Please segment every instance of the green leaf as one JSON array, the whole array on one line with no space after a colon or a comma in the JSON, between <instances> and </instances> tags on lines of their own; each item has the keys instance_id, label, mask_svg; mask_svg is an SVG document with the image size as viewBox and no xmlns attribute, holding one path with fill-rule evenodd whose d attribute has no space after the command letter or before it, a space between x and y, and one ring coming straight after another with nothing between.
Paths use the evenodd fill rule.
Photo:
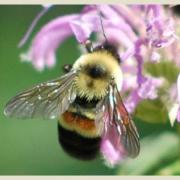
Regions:
<instances>
[{"instance_id":1,"label":"green leaf","mask_svg":"<svg viewBox=\"0 0 180 180\"><path fill-rule=\"evenodd\" d=\"M174 161L163 168L157 171L156 174L159 175L180 175L180 160L175 160L177 161Z\"/></svg>"},{"instance_id":2,"label":"green leaf","mask_svg":"<svg viewBox=\"0 0 180 180\"><path fill-rule=\"evenodd\" d=\"M123 175L144 175L155 174L155 173L161 166L177 158L178 156L179 141L177 136L173 133L167 132L164 133L159 135L152 135L144 138L141 142L141 150L139 156L135 159L129 159L123 163L119 169L118 174Z\"/></svg>"},{"instance_id":3,"label":"green leaf","mask_svg":"<svg viewBox=\"0 0 180 180\"><path fill-rule=\"evenodd\" d=\"M170 120L171 125L173 125L176 118L176 111L177 107L173 109L172 110L172 105L173 105L169 98L170 97L166 94L171 85L176 82L178 74L179 74L179 69L172 63L168 61L162 61L159 63L150 63L148 62L144 64L145 69L146 73L148 73L154 77L161 77L166 78L164 82L163 87L159 88L158 93L158 97L160 98L153 100L144 100L138 104L136 111L134 116L146 122L151 123L159 123L166 122L167 119L171 119ZM169 114L167 113L170 112Z\"/></svg>"},{"instance_id":4,"label":"green leaf","mask_svg":"<svg viewBox=\"0 0 180 180\"><path fill-rule=\"evenodd\" d=\"M154 63L146 62L144 66L146 71L151 75L155 77L163 77L171 83L175 82L179 73L179 70L175 64L170 61L162 61L158 63Z\"/></svg>"},{"instance_id":5,"label":"green leaf","mask_svg":"<svg viewBox=\"0 0 180 180\"><path fill-rule=\"evenodd\" d=\"M142 120L143 121L150 123L155 123L166 122L168 115L167 110L163 103L158 99L154 99L156 100L145 100L139 103L136 109L136 111L134 115L137 118Z\"/></svg>"}]
</instances>

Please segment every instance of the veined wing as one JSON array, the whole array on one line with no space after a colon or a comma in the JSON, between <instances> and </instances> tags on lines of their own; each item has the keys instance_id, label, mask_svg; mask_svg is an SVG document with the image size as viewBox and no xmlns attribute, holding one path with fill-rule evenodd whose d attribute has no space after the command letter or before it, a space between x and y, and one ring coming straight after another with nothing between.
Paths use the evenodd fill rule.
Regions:
<instances>
[{"instance_id":1,"label":"veined wing","mask_svg":"<svg viewBox=\"0 0 180 180\"><path fill-rule=\"evenodd\" d=\"M56 79L43 83L42 83L34 87L19 94L11 99L10 100L7 104L4 111L4 114L9 117L23 118L27 118L40 117L47 119L54 119L67 110L70 104L75 100L76 94L73 86L73 82L75 77L77 73L76 71L72 71Z\"/></svg>"},{"instance_id":2,"label":"veined wing","mask_svg":"<svg viewBox=\"0 0 180 180\"><path fill-rule=\"evenodd\" d=\"M139 153L140 149L139 136L137 130L133 121L129 115L123 103L119 92L115 83L109 85L109 88L107 96L100 102L99 103L96 107L97 111L95 122L96 122L97 130L98 128L104 137L108 131L109 133L108 128L114 128L114 130L117 134L118 140L123 147L124 151L128 156L132 157L136 157ZM114 146L114 148L118 148L116 147Z\"/></svg>"}]
</instances>

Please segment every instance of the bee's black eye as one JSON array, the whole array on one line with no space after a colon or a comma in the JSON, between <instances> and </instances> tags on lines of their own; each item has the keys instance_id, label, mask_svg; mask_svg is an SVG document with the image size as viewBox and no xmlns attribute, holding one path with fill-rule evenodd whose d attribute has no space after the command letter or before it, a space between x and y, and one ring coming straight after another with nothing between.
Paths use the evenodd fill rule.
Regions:
<instances>
[{"instance_id":1,"label":"bee's black eye","mask_svg":"<svg viewBox=\"0 0 180 180\"><path fill-rule=\"evenodd\" d=\"M104 74L104 70L100 67L96 66L92 66L94 67L89 68L88 74L93 78L99 78L103 76Z\"/></svg>"}]
</instances>

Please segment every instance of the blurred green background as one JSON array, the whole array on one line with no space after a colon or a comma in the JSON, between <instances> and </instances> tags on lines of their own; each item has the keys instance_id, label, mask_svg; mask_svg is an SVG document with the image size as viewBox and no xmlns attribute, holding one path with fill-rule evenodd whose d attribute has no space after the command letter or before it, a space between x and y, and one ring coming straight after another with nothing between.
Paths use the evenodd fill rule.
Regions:
<instances>
[{"instance_id":1,"label":"blurred green background","mask_svg":"<svg viewBox=\"0 0 180 180\"><path fill-rule=\"evenodd\" d=\"M62 74L62 65L66 63L72 63L80 55L76 40L74 38L70 38L64 42L62 46L58 49L57 56L58 60L56 66L52 69L47 69L41 73L37 72L30 63L24 63L20 62L19 54L27 50L29 44L22 49L18 49L17 45L32 21L37 14L42 8L41 6L25 5L1 5L0 8L0 175L111 175L115 174L128 175L159 174L180 174L179 136L177 133L178 126L171 128L169 123L159 124L151 124L135 119L141 138L141 152L138 158L134 160L128 160L124 162L118 167L111 169L105 166L101 157L91 161L82 161L69 157L61 148L58 143L57 136L57 121L47 121L36 119L28 120L8 119L3 114L3 108L8 100L19 92L32 86L40 82L46 81L57 77ZM83 6L61 6L59 5L52 8L40 21L33 32L32 36L39 30L42 25L55 17L65 14L80 12Z\"/></svg>"}]
</instances>

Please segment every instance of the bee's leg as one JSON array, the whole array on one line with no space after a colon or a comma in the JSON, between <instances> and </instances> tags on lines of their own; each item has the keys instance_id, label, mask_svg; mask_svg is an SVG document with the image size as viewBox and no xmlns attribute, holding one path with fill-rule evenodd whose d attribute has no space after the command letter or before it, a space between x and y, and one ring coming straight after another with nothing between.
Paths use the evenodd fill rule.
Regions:
<instances>
[{"instance_id":1,"label":"bee's leg","mask_svg":"<svg viewBox=\"0 0 180 180\"><path fill-rule=\"evenodd\" d=\"M66 73L70 72L71 68L72 70L72 65L70 64L66 64L63 66L63 70L65 74Z\"/></svg>"},{"instance_id":2,"label":"bee's leg","mask_svg":"<svg viewBox=\"0 0 180 180\"><path fill-rule=\"evenodd\" d=\"M91 41L90 40L86 40L85 45L85 47L88 53L89 52L90 53L91 51L92 53L94 49Z\"/></svg>"}]
</instances>

